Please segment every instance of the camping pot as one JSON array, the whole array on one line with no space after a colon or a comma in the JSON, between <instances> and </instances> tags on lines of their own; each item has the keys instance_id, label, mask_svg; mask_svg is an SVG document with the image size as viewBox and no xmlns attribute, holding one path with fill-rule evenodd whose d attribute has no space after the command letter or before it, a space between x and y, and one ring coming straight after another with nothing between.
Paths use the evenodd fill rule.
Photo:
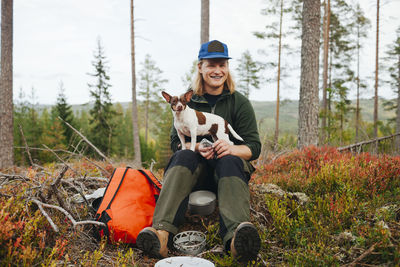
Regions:
<instances>
[{"instance_id":1,"label":"camping pot","mask_svg":"<svg viewBox=\"0 0 400 267\"><path fill-rule=\"evenodd\" d=\"M189 196L188 209L190 213L190 214L203 215L210 215L215 210L216 204L216 196L213 192L204 190L199 190L201 191L196 191L191 193Z\"/></svg>"}]
</instances>

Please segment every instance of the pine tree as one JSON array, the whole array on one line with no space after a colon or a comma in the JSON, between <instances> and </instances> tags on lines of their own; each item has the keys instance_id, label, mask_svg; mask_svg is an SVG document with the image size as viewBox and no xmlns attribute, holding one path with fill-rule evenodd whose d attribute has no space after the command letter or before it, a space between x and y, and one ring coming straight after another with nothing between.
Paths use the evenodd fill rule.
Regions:
<instances>
[{"instance_id":1,"label":"pine tree","mask_svg":"<svg viewBox=\"0 0 400 267\"><path fill-rule=\"evenodd\" d=\"M72 106L67 103L67 99L65 94L65 90L62 80L59 85L59 91L56 104L53 108L55 114L61 118L64 121L68 123L74 127L76 127L74 119L74 115L72 110ZM65 138L64 139L64 145L68 146L70 144L73 133L73 130L64 123L62 123L62 132Z\"/></svg>"},{"instance_id":2,"label":"pine tree","mask_svg":"<svg viewBox=\"0 0 400 267\"><path fill-rule=\"evenodd\" d=\"M111 100L109 89L111 86L109 83L110 78L107 73L108 69L106 59L100 39L98 39L97 48L94 54L95 60L92 62L95 72L89 75L95 78L95 84L88 84L90 89L90 94L94 102L93 108L89 111L91 116L90 121L91 133L90 137L93 144L101 151L111 156L112 151L111 149L112 139L115 134L114 130L114 126L112 122L115 114Z\"/></svg>"},{"instance_id":3,"label":"pine tree","mask_svg":"<svg viewBox=\"0 0 400 267\"><path fill-rule=\"evenodd\" d=\"M360 51L362 47L361 40L367 38L367 32L370 26L370 22L368 18L365 17L363 12L358 2L355 8L356 26L356 32L357 36L356 38L357 42L356 46L357 54L357 67L356 86L357 90L356 95L356 107L355 111L356 115L356 120L355 124L356 132L355 141L358 142L359 140L360 116L360 105L359 101L360 97L360 89L366 89L366 84L361 81L360 74Z\"/></svg>"},{"instance_id":4,"label":"pine tree","mask_svg":"<svg viewBox=\"0 0 400 267\"><path fill-rule=\"evenodd\" d=\"M239 91L241 92L248 98L250 93L252 89L260 89L260 81L261 77L260 72L263 68L262 64L260 62L254 61L249 51L248 50L244 52L239 60L239 63L236 69L238 77L238 81L237 86Z\"/></svg>"},{"instance_id":5,"label":"pine tree","mask_svg":"<svg viewBox=\"0 0 400 267\"><path fill-rule=\"evenodd\" d=\"M200 41L200 45L209 41L209 16L210 10L209 12L210 7L209 0L201 0L201 22Z\"/></svg>"},{"instance_id":6,"label":"pine tree","mask_svg":"<svg viewBox=\"0 0 400 267\"><path fill-rule=\"evenodd\" d=\"M392 101L388 101L385 105L387 110L395 110L396 116L390 120L395 124L395 132L400 134L400 27L398 27L396 32L397 36L396 40L388 46L386 53L385 62L387 63L390 79L387 83L389 83L395 94L396 98ZM395 146L397 149L397 153L400 154L400 136L396 136L395 141Z\"/></svg>"},{"instance_id":7,"label":"pine tree","mask_svg":"<svg viewBox=\"0 0 400 267\"><path fill-rule=\"evenodd\" d=\"M130 0L130 13L131 47L131 62L132 84L132 129L133 129L132 134L133 138L134 158L134 163L135 167L140 168L142 164L140 145L138 115L137 101L136 78L136 71L135 48L135 38L134 15L134 0Z\"/></svg>"},{"instance_id":8,"label":"pine tree","mask_svg":"<svg viewBox=\"0 0 400 267\"><path fill-rule=\"evenodd\" d=\"M278 0L270 0L268 7L262 10L262 14L267 16L274 21L267 25L265 32L254 32L254 34L257 38L264 39L273 39L271 43L273 52L277 50L277 58L267 64L277 68L276 77L277 86L276 111L275 125L274 146L274 150L277 149L279 134L279 122L280 100L280 92L282 75L283 71L282 56L283 50L289 50L287 38L294 33L293 29L299 30L298 26L292 24L294 22L298 22L297 12L299 12L299 1L295 0L288 1ZM295 18L291 20L287 19L288 15Z\"/></svg>"},{"instance_id":9,"label":"pine tree","mask_svg":"<svg viewBox=\"0 0 400 267\"><path fill-rule=\"evenodd\" d=\"M160 104L162 101L161 97L161 93L163 86L168 80L161 78L162 70L156 66L156 61L152 60L151 56L147 54L145 58L144 62L141 63L142 67L141 71L139 73L140 81L139 92L139 96L143 97L144 101L144 113L145 133L144 140L147 144L148 138L149 126L149 122L150 114L159 112L160 108Z\"/></svg>"},{"instance_id":10,"label":"pine tree","mask_svg":"<svg viewBox=\"0 0 400 267\"><path fill-rule=\"evenodd\" d=\"M158 121L159 125L155 134L157 137L157 168L165 168L172 154L172 151L170 147L170 133L172 125L173 119L172 114L170 110L170 106L165 104L162 109L163 111Z\"/></svg>"},{"instance_id":11,"label":"pine tree","mask_svg":"<svg viewBox=\"0 0 400 267\"><path fill-rule=\"evenodd\" d=\"M192 82L195 74L197 70L197 66L198 62L197 60L194 60L192 63L191 67L189 71L185 73L183 77L181 77L181 80L183 84L183 87L187 89L191 88Z\"/></svg>"},{"instance_id":12,"label":"pine tree","mask_svg":"<svg viewBox=\"0 0 400 267\"><path fill-rule=\"evenodd\" d=\"M13 135L13 0L1 0L1 52L0 50L1 57L0 84L0 168L8 168L12 166L14 162Z\"/></svg>"},{"instance_id":13,"label":"pine tree","mask_svg":"<svg viewBox=\"0 0 400 267\"><path fill-rule=\"evenodd\" d=\"M318 95L318 81L320 34L320 0L303 0L303 15L302 26L303 32L302 37L301 60L301 73L300 90L299 113L298 143L298 147L302 148L309 145L318 145L318 108L319 104Z\"/></svg>"},{"instance_id":14,"label":"pine tree","mask_svg":"<svg viewBox=\"0 0 400 267\"><path fill-rule=\"evenodd\" d=\"M327 89L327 111L323 112L322 116L326 116L328 120L326 129L327 133L327 138L331 144L335 137L341 138L343 130L348 125L341 124L349 121L341 117L342 110L352 110L350 107L345 107L342 105L350 105L351 102L347 101L349 91L356 78L352 63L353 59L354 49L356 48L355 39L352 33L355 32L354 28L356 23L354 19L354 10L344 0L337 0L332 3L330 15L329 42L328 84ZM341 110L336 110L331 107L340 107ZM334 132L339 129L338 133Z\"/></svg>"}]
</instances>

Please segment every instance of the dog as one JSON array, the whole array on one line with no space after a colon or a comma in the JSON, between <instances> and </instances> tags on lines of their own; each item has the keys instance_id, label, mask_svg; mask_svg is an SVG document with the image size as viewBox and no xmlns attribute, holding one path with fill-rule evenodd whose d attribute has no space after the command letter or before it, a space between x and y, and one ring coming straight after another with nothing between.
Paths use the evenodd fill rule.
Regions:
<instances>
[{"instance_id":1,"label":"dog","mask_svg":"<svg viewBox=\"0 0 400 267\"><path fill-rule=\"evenodd\" d=\"M186 104L190 102L193 93L192 89L179 97L170 95L164 91L162 91L162 95L166 101L170 104L174 119L174 125L181 143L182 150L186 149L185 142L185 136L191 137L192 142L191 143L190 150L195 151L196 142L195 141L197 136L211 135L214 142L220 139L227 141L231 145L234 143L229 140L229 133L233 134L233 137L243 142L243 140L234 130L230 124L220 116L210 113L197 111L191 108Z\"/></svg>"}]
</instances>

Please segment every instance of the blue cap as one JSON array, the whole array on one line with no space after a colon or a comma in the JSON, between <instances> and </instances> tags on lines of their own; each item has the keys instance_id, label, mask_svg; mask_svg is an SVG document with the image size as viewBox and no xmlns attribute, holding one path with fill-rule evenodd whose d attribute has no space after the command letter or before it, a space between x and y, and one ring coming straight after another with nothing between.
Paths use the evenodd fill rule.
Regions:
<instances>
[{"instance_id":1,"label":"blue cap","mask_svg":"<svg viewBox=\"0 0 400 267\"><path fill-rule=\"evenodd\" d=\"M228 56L228 49L227 45L217 40L213 40L202 44L199 52L198 59L202 59L219 58L223 58L230 59L232 58Z\"/></svg>"}]
</instances>

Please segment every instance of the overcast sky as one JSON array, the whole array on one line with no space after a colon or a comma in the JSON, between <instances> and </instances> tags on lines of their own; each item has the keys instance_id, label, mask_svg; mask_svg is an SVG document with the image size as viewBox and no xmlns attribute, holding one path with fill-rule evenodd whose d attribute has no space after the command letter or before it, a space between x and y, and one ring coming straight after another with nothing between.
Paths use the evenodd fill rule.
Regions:
<instances>
[{"instance_id":1,"label":"overcast sky","mask_svg":"<svg viewBox=\"0 0 400 267\"><path fill-rule=\"evenodd\" d=\"M126 102L131 100L130 34L130 0L14 0L14 98L17 98L21 88L26 95L30 95L31 87L35 88L36 102L44 104L54 104L56 100L60 81L64 84L68 101L72 104L81 104L90 101L88 85L92 80L88 73L93 73L93 53L97 44L97 38L100 37L108 60L112 99L113 101ZM164 89L174 94L180 94L185 90L181 78L190 69L192 62L196 59L200 43L200 0L135 0L137 71L145 55L149 53L163 73L163 77L169 80ZM267 5L264 0L210 0L210 40L217 39L227 44L232 58L231 69L235 67L242 53L248 48L254 58L262 59L256 51L269 46L267 42L255 38L251 32L262 30L268 22L268 18L261 15L260 10ZM368 44L363 53L363 67L364 75L373 76L375 55L374 57L376 1L360 0L362 7L372 22ZM395 40L395 30L400 24L398 13L400 9L400 0L394 0L382 7L382 29L381 38L382 46ZM249 94L251 100L276 100L275 84L263 84L262 89ZM292 89L281 88L283 98L298 99L298 82L292 79L285 82L292 85ZM380 95L387 97L392 97L390 90L382 89ZM299 66L301 62L291 62L295 66ZM277 52L268 51L271 55Z\"/></svg>"}]
</instances>

